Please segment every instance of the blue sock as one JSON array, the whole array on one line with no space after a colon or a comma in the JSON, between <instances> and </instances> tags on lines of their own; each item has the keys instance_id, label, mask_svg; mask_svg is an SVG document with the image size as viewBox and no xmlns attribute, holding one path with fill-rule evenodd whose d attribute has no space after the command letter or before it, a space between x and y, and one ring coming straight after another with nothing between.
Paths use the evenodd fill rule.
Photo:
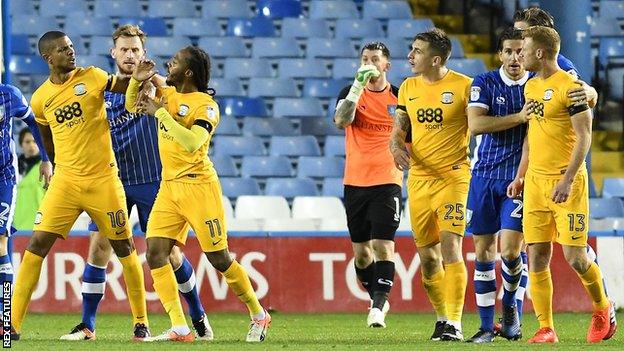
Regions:
<instances>
[{"instance_id":1,"label":"blue sock","mask_svg":"<svg viewBox=\"0 0 624 351\"><path fill-rule=\"evenodd\" d=\"M205 313L198 295L194 271L192 266L186 257L184 256L182 264L175 272L176 280L178 284L178 290L181 292L189 307L189 314L194 322L201 320Z\"/></svg>"},{"instance_id":2,"label":"blue sock","mask_svg":"<svg viewBox=\"0 0 624 351\"><path fill-rule=\"evenodd\" d=\"M4 294L4 282L6 281L13 282L13 268L11 263L9 254L0 257L0 284L2 284L1 289ZM0 308L3 308L2 302L0 300Z\"/></svg>"},{"instance_id":3,"label":"blue sock","mask_svg":"<svg viewBox=\"0 0 624 351\"><path fill-rule=\"evenodd\" d=\"M589 259L599 265L597 258L597 254L589 244L587 244L586 249ZM605 294L607 297L609 296L605 279L604 274L603 275L603 286L605 293Z\"/></svg>"},{"instance_id":4,"label":"blue sock","mask_svg":"<svg viewBox=\"0 0 624 351\"><path fill-rule=\"evenodd\" d=\"M83 310L82 321L91 331L95 331L95 326L97 309L100 302L104 295L105 290L106 270L107 269L94 266L88 263L87 264L83 273L82 292L83 300L82 304Z\"/></svg>"},{"instance_id":5,"label":"blue sock","mask_svg":"<svg viewBox=\"0 0 624 351\"><path fill-rule=\"evenodd\" d=\"M528 283L528 258L526 252L521 252L520 256L522 261L522 273L518 289L516 291L516 302L518 314L520 321L522 321L523 309L523 303Z\"/></svg>"},{"instance_id":6,"label":"blue sock","mask_svg":"<svg viewBox=\"0 0 624 351\"><path fill-rule=\"evenodd\" d=\"M502 301L503 306L512 306L516 305L516 292L519 286L522 274L523 269L522 260L520 256L519 256L514 259L509 261L503 258L502 270L502 274L504 291Z\"/></svg>"},{"instance_id":7,"label":"blue sock","mask_svg":"<svg viewBox=\"0 0 624 351\"><path fill-rule=\"evenodd\" d=\"M476 301L481 322L481 326L480 329L487 331L493 331L496 293L496 285L495 262L482 262L476 261L476 265L474 275L474 282Z\"/></svg>"}]
</instances>

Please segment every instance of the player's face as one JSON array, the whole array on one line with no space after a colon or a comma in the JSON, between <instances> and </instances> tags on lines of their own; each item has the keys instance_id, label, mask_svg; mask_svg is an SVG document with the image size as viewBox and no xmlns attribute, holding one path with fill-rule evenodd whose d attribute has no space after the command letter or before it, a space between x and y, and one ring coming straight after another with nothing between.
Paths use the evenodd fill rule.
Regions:
<instances>
[{"instance_id":1,"label":"player's face","mask_svg":"<svg viewBox=\"0 0 624 351\"><path fill-rule=\"evenodd\" d=\"M523 40L517 40L507 40L503 41L502 49L499 53L499 59L501 60L504 70L509 77L513 79L517 79L523 76L525 72L524 67L521 62L519 56L522 49Z\"/></svg>"},{"instance_id":2,"label":"player's face","mask_svg":"<svg viewBox=\"0 0 624 351\"><path fill-rule=\"evenodd\" d=\"M65 72L69 72L76 68L76 60L74 47L72 41L66 36L61 38L57 39L53 42L52 48L49 53L47 59L50 64L56 69Z\"/></svg>"},{"instance_id":3,"label":"player's face","mask_svg":"<svg viewBox=\"0 0 624 351\"><path fill-rule=\"evenodd\" d=\"M388 60L388 58L383 55L382 50L370 50L366 49L362 51L361 61L361 65L373 65L383 74L388 71L390 67L390 63ZM380 77L374 77L369 80L373 83L377 81Z\"/></svg>"},{"instance_id":4,"label":"player's face","mask_svg":"<svg viewBox=\"0 0 624 351\"><path fill-rule=\"evenodd\" d=\"M527 22L521 21L517 21L519 22L514 22L514 28L518 29L519 30L527 30L525 29L529 28L529 24Z\"/></svg>"},{"instance_id":5,"label":"player's face","mask_svg":"<svg viewBox=\"0 0 624 351\"><path fill-rule=\"evenodd\" d=\"M128 75L132 74L137 62L145 56L145 51L140 39L138 36L125 37L124 36L117 38L115 45L111 50L111 55L115 60L117 66L120 73Z\"/></svg>"},{"instance_id":6,"label":"player's face","mask_svg":"<svg viewBox=\"0 0 624 351\"><path fill-rule=\"evenodd\" d=\"M167 85L174 86L181 84L184 80L187 71L186 56L186 52L183 50L179 50L176 54L167 64L168 70L168 74L166 80Z\"/></svg>"},{"instance_id":7,"label":"player's face","mask_svg":"<svg viewBox=\"0 0 624 351\"><path fill-rule=\"evenodd\" d=\"M421 40L415 40L412 44L412 48L408 55L408 61L414 74L420 74L424 72L433 67L434 63L434 57L429 48L429 43Z\"/></svg>"},{"instance_id":8,"label":"player's face","mask_svg":"<svg viewBox=\"0 0 624 351\"><path fill-rule=\"evenodd\" d=\"M520 57L520 61L523 65L526 70L531 71L536 71L539 66L537 55L536 57L537 51L535 45L532 38L528 37L523 40L522 49L519 55Z\"/></svg>"},{"instance_id":9,"label":"player's face","mask_svg":"<svg viewBox=\"0 0 624 351\"><path fill-rule=\"evenodd\" d=\"M35 156L39 154L39 150L37 145L31 133L25 133L21 145L23 152L26 157L31 157Z\"/></svg>"}]
</instances>

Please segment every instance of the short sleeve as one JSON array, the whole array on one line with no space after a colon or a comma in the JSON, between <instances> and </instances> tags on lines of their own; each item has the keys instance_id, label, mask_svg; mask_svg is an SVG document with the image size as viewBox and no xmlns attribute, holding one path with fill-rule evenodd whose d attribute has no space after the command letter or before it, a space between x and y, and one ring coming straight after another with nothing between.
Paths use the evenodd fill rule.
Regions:
<instances>
[{"instance_id":1,"label":"short sleeve","mask_svg":"<svg viewBox=\"0 0 624 351\"><path fill-rule=\"evenodd\" d=\"M405 112L407 112L406 107L406 100L405 96L406 92L405 91L407 88L407 84L408 80L407 79L403 81L403 82L399 88L397 100L397 110L401 110Z\"/></svg>"},{"instance_id":2,"label":"short sleeve","mask_svg":"<svg viewBox=\"0 0 624 351\"><path fill-rule=\"evenodd\" d=\"M479 74L473 80L469 90L469 100L468 107L478 107L483 108L489 111L490 107L489 103L491 102L491 92L488 87L485 74Z\"/></svg>"},{"instance_id":3,"label":"short sleeve","mask_svg":"<svg viewBox=\"0 0 624 351\"><path fill-rule=\"evenodd\" d=\"M37 91L32 95L31 100L31 106L36 122L42 125L49 125L49 123L46 119L43 112L43 103L40 97L40 93L39 95Z\"/></svg>"},{"instance_id":4,"label":"short sleeve","mask_svg":"<svg viewBox=\"0 0 624 351\"><path fill-rule=\"evenodd\" d=\"M115 85L116 81L116 76L109 73L95 66L92 66L88 68L90 71L94 80L97 90L100 91L111 90L114 85Z\"/></svg>"},{"instance_id":5,"label":"short sleeve","mask_svg":"<svg viewBox=\"0 0 624 351\"><path fill-rule=\"evenodd\" d=\"M11 85L7 85L11 94L11 106L12 108L11 115L16 118L21 120L25 118L30 115L31 111L27 101L19 89Z\"/></svg>"},{"instance_id":6,"label":"short sleeve","mask_svg":"<svg viewBox=\"0 0 624 351\"><path fill-rule=\"evenodd\" d=\"M200 106L195 114L193 124L202 124L197 121L201 121L208 122L211 126L213 131L215 130L220 120L220 116L218 104L212 100L205 104Z\"/></svg>"}]
</instances>

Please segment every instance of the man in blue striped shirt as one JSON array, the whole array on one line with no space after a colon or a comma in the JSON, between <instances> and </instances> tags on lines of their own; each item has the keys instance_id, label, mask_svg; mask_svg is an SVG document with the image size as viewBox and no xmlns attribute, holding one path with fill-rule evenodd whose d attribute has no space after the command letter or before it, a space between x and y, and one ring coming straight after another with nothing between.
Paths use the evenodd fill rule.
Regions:
<instances>
[{"instance_id":1,"label":"man in blue striped shirt","mask_svg":"<svg viewBox=\"0 0 624 351\"><path fill-rule=\"evenodd\" d=\"M125 94L105 91L105 101L108 120L111 132L113 149L126 195L128 212L136 205L141 231L145 233L149 216L159 188L162 167L159 155L156 119L145 115L138 115L127 111L124 106ZM87 264L84 271L82 287L83 303L83 320L68 334L62 336L61 340L95 340L95 323L97 308L104 294L106 269L111 253L111 248L106 237L101 236L95 223L91 222L88 229L92 231ZM193 268L177 246L171 251L170 260L175 272L178 287L188 304L191 317L199 339L213 340L213 333L198 295ZM119 75L131 75L137 62L145 56L145 35L137 26L125 25L118 28L113 34L114 46L111 50L111 56L115 61ZM150 333L146 326L143 330L135 330L135 333Z\"/></svg>"}]
</instances>

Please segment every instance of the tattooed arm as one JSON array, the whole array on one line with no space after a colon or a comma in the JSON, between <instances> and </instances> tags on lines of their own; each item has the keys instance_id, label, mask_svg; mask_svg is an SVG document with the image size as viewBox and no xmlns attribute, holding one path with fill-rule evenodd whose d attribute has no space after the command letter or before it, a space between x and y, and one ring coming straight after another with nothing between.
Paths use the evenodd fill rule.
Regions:
<instances>
[{"instance_id":1,"label":"tattooed arm","mask_svg":"<svg viewBox=\"0 0 624 351\"><path fill-rule=\"evenodd\" d=\"M405 145L406 139L411 130L410 120L408 115L404 110L398 109L396 111L396 118L394 123L390 140L390 150L393 156L395 165L398 169L403 171L409 169L410 158Z\"/></svg>"},{"instance_id":2,"label":"tattooed arm","mask_svg":"<svg viewBox=\"0 0 624 351\"><path fill-rule=\"evenodd\" d=\"M337 128L341 129L345 128L352 123L355 117L356 103L349 100L343 99L338 102L334 117L334 123Z\"/></svg>"}]
</instances>

